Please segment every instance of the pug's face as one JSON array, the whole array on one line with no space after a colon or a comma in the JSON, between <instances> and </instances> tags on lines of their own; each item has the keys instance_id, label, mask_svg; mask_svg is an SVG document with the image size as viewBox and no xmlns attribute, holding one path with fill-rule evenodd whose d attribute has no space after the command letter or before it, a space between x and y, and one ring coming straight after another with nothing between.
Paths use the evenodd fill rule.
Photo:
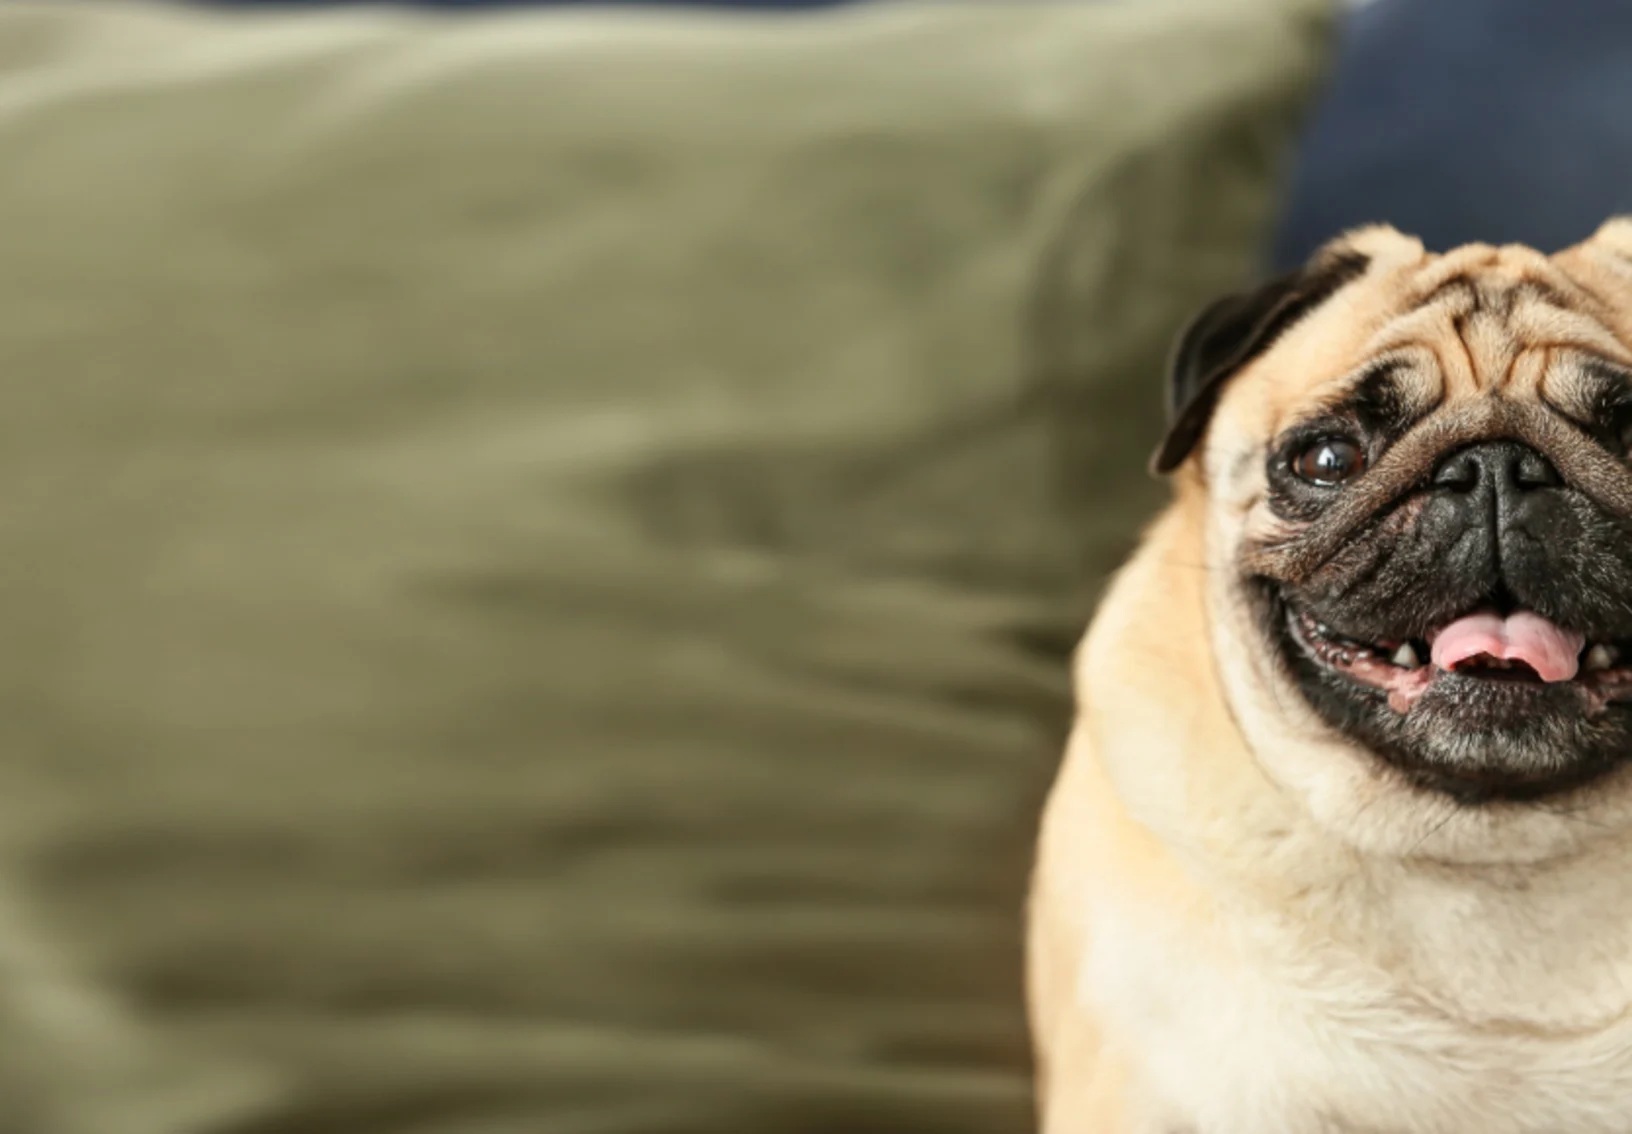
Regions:
<instances>
[{"instance_id":1,"label":"pug's face","mask_svg":"<svg viewBox=\"0 0 1632 1134\"><path fill-rule=\"evenodd\" d=\"M1214 643L1226 694L1267 769L1342 808L1342 799L1430 798L1465 809L1531 808L1552 815L1631 805L1632 683L1632 329L1632 223L1616 222L1580 247L1550 259L1525 248L1468 247L1439 257L1390 229L1364 230L1325 250L1302 272L1211 308L1184 336L1174 362L1175 421L1157 467L1184 470L1205 491Z\"/></svg>"}]
</instances>

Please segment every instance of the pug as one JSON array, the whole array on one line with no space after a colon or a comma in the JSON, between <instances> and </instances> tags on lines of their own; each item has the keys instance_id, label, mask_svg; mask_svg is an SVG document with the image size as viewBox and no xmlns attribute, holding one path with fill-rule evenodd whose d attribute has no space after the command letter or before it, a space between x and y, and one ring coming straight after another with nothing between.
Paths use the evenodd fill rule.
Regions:
<instances>
[{"instance_id":1,"label":"pug","mask_svg":"<svg viewBox=\"0 0 1632 1134\"><path fill-rule=\"evenodd\" d=\"M1620 1134L1632 1131L1632 220L1621 219L1562 254L1476 244L1438 255L1390 228L1361 229L1322 249L1304 269L1207 308L1179 339L1169 372L1171 423L1153 464L1172 479L1174 497L1110 587L1074 661L1079 712L1044 816L1029 912L1028 979L1042 1128L1048 1134Z\"/></svg>"}]
</instances>

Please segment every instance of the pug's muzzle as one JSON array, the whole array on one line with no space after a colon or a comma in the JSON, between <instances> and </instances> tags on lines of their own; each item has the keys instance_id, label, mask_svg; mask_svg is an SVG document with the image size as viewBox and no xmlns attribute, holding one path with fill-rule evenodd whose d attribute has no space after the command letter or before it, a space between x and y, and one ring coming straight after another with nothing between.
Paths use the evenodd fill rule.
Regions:
<instances>
[{"instance_id":1,"label":"pug's muzzle","mask_svg":"<svg viewBox=\"0 0 1632 1134\"><path fill-rule=\"evenodd\" d=\"M1275 571L1271 553L1250 585L1263 624L1290 676L1321 715L1417 781L1467 800L1532 797L1579 784L1619 765L1632 749L1632 526L1617 510L1571 480L1540 446L1508 435L1455 446L1346 533L1331 555L1307 570ZM1364 464L1364 444L1327 438L1295 442L1269 477L1292 513L1313 494L1340 492L1347 463ZM1552 438L1567 451L1589 442Z\"/></svg>"}]
</instances>

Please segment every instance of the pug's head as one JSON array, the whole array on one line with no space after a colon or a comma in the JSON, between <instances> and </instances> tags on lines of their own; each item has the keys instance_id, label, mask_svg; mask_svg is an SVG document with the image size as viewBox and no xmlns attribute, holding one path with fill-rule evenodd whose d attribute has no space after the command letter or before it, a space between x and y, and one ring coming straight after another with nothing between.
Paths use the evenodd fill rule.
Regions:
<instances>
[{"instance_id":1,"label":"pug's head","mask_svg":"<svg viewBox=\"0 0 1632 1134\"><path fill-rule=\"evenodd\" d=\"M1595 824L1632 822L1632 461L1632 221L1616 221L1582 245L1549 258L1527 248L1471 246L1438 256L1391 229L1363 229L1322 250L1303 270L1213 305L1181 336L1171 371L1172 426L1154 462L1204 502L1213 648L1225 694L1255 754L1271 776L1300 788L1327 818L1357 826L1362 809L1373 834L1392 817L1396 842L1433 816L1473 854L1472 832L1532 816L1531 845Z\"/></svg>"}]
</instances>

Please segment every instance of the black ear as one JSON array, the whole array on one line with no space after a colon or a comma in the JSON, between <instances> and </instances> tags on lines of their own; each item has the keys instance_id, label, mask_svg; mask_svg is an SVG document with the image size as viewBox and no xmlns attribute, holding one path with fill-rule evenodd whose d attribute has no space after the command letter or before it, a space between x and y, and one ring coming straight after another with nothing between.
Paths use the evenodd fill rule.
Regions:
<instances>
[{"instance_id":1,"label":"black ear","mask_svg":"<svg viewBox=\"0 0 1632 1134\"><path fill-rule=\"evenodd\" d=\"M1152 460L1152 471L1164 475L1178 469L1202 439L1226 382L1250 360L1267 350L1282 333L1366 269L1370 259L1357 253L1347 252L1321 258L1307 268L1278 276L1250 291L1220 299L1203 310L1179 335L1169 363L1167 393L1168 431Z\"/></svg>"}]
</instances>

